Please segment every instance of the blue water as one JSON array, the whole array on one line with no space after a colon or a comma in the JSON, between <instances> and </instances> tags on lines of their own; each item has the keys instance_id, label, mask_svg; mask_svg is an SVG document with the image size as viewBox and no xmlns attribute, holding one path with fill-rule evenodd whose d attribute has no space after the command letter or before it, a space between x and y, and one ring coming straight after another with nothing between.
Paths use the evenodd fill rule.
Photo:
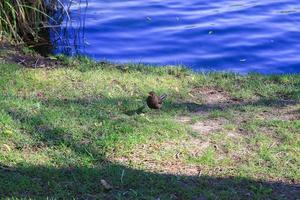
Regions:
<instances>
[{"instance_id":1,"label":"blue water","mask_svg":"<svg viewBox=\"0 0 300 200\"><path fill-rule=\"evenodd\" d=\"M72 5L71 20L68 24L67 29L70 33L67 39L70 45L68 47L71 53L78 52L96 59L124 63L130 62L169 65L185 65L197 71L213 70L218 71L232 71L240 73L256 72L265 73L300 73L300 0L182 0L89 0L87 6L83 1L80 6L76 3ZM56 51L60 51L66 46L58 46Z\"/></svg>"}]
</instances>

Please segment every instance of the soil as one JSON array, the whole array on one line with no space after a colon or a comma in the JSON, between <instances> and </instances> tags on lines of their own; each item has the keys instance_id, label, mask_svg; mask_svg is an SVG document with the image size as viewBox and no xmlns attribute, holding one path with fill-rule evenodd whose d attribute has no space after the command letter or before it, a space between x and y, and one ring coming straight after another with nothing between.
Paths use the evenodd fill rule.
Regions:
<instances>
[{"instance_id":1,"label":"soil","mask_svg":"<svg viewBox=\"0 0 300 200\"><path fill-rule=\"evenodd\" d=\"M30 68L56 68L60 66L64 66L63 62L58 60L54 57L45 57L35 52L24 52L24 48L23 50L24 45L18 45L18 46L10 44L6 42L0 42L0 61L4 62L15 63L22 65L25 67Z\"/></svg>"}]
</instances>

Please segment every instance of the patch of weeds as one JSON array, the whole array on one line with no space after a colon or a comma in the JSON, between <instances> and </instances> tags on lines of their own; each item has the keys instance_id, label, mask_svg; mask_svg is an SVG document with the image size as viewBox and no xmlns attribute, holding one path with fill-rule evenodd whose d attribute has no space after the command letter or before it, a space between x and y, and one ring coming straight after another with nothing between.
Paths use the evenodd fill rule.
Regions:
<instances>
[{"instance_id":1,"label":"patch of weeds","mask_svg":"<svg viewBox=\"0 0 300 200\"><path fill-rule=\"evenodd\" d=\"M199 164L206 166L212 167L213 166L216 164L216 157L215 150L212 148L210 147L208 148L200 155L196 157L190 157L188 160L189 162Z\"/></svg>"},{"instance_id":2,"label":"patch of weeds","mask_svg":"<svg viewBox=\"0 0 300 200\"><path fill-rule=\"evenodd\" d=\"M29 55L33 55L37 53L32 49L26 46L22 46L22 49L21 49L23 53Z\"/></svg>"},{"instance_id":3,"label":"patch of weeds","mask_svg":"<svg viewBox=\"0 0 300 200\"><path fill-rule=\"evenodd\" d=\"M269 187L264 186L260 184L258 185L251 185L250 187L253 194L253 197L256 199L261 199L266 197L270 195L271 195L273 190Z\"/></svg>"},{"instance_id":4,"label":"patch of weeds","mask_svg":"<svg viewBox=\"0 0 300 200\"><path fill-rule=\"evenodd\" d=\"M224 110L226 111L220 110L214 110L210 112L208 116L208 118L213 119L221 118L230 119L232 118L232 112L229 110Z\"/></svg>"},{"instance_id":5,"label":"patch of weeds","mask_svg":"<svg viewBox=\"0 0 300 200\"><path fill-rule=\"evenodd\" d=\"M207 118L201 115L192 115L190 118L190 123L194 124L195 123L206 119Z\"/></svg>"},{"instance_id":6,"label":"patch of weeds","mask_svg":"<svg viewBox=\"0 0 300 200\"><path fill-rule=\"evenodd\" d=\"M232 123L227 123L229 124L225 124L223 127L224 130L227 131L237 131L238 128L237 125Z\"/></svg>"}]
</instances>

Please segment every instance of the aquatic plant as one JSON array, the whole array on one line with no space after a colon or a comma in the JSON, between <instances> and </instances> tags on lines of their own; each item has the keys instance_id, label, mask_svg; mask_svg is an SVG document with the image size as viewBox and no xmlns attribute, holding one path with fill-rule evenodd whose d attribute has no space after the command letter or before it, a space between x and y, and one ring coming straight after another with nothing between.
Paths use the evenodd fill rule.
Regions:
<instances>
[{"instance_id":1,"label":"aquatic plant","mask_svg":"<svg viewBox=\"0 0 300 200\"><path fill-rule=\"evenodd\" d=\"M9 40L17 43L24 42L41 42L41 37L49 28L58 24L59 22L59 18L54 19L52 16L54 12L67 13L67 8L66 10L63 4L60 0L1 0L0 5L0 39L5 38Z\"/></svg>"}]
</instances>

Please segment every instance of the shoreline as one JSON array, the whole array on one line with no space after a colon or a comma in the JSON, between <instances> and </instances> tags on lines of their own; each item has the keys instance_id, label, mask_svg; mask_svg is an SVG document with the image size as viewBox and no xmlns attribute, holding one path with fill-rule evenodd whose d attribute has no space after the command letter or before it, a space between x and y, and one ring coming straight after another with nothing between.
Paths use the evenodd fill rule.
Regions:
<instances>
[{"instance_id":1,"label":"shoreline","mask_svg":"<svg viewBox=\"0 0 300 200\"><path fill-rule=\"evenodd\" d=\"M152 68L175 68L197 74L212 74L216 73L223 74L234 74L238 76L260 75L265 76L274 76L289 75L296 76L300 75L300 73L287 73L283 72L273 73L264 73L252 71L248 72L237 72L233 70L232 71L208 69L201 69L195 70L191 67L183 65L165 65L153 64L129 62L122 63L109 61L110 60L102 60L98 61L88 57L84 56L71 56L71 57L60 54L56 55L43 56L34 50L30 49L25 45L18 46L10 44L7 42L0 42L0 46L2 46L2 54L0 58L4 61L14 62L22 65L28 68L44 68L67 67L67 64L63 61L69 59L78 60L82 59L84 60L88 60L96 65L100 65L109 67L113 67L123 69L131 67Z\"/></svg>"}]
</instances>

